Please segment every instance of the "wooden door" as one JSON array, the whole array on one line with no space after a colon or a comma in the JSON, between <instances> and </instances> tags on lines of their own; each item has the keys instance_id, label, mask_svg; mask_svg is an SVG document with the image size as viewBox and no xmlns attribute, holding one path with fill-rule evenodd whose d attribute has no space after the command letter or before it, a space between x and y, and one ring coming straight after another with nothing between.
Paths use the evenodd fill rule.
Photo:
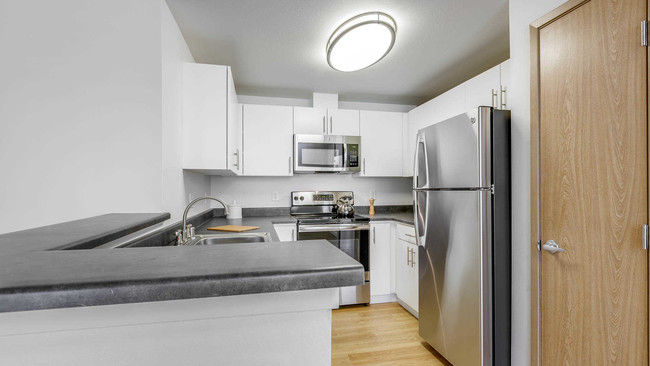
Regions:
<instances>
[{"instance_id":1,"label":"wooden door","mask_svg":"<svg viewBox=\"0 0 650 366\"><path fill-rule=\"evenodd\" d=\"M540 356L542 365L648 365L648 308L647 251L642 249L642 225L648 223L647 170L647 49L640 44L640 23L647 15L646 0L591 0L576 7L538 29L539 85L539 214L541 244L552 239L567 252L552 254L544 249L540 253Z\"/></svg>"}]
</instances>

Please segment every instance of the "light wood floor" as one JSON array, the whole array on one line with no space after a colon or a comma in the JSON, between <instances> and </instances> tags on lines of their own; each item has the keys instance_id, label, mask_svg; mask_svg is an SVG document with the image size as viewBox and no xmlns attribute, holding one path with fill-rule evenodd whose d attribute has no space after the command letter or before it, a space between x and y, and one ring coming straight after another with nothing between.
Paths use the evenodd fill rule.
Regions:
<instances>
[{"instance_id":1,"label":"light wood floor","mask_svg":"<svg viewBox=\"0 0 650 366\"><path fill-rule=\"evenodd\" d=\"M427 344L418 334L418 320L396 303L386 303L367 306L348 307L332 311L332 365L437 365L452 366L448 362Z\"/></svg>"}]
</instances>

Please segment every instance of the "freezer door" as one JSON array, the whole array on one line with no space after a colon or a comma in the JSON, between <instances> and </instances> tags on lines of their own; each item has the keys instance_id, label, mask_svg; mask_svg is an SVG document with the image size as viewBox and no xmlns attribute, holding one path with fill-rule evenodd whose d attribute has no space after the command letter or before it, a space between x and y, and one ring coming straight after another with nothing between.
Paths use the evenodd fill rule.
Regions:
<instances>
[{"instance_id":1,"label":"freezer door","mask_svg":"<svg viewBox=\"0 0 650 366\"><path fill-rule=\"evenodd\" d=\"M425 223L426 235L419 234L418 252L419 262L419 332L422 337L455 366L492 365L491 312L489 284L490 262L490 219L489 215L490 195L489 191L415 191L415 197L421 217Z\"/></svg>"},{"instance_id":2,"label":"freezer door","mask_svg":"<svg viewBox=\"0 0 650 366\"><path fill-rule=\"evenodd\" d=\"M417 140L414 173L414 189L451 188L465 188L488 187L492 184L491 173L491 129L492 107L481 107L462 114L420 130Z\"/></svg>"}]
</instances>

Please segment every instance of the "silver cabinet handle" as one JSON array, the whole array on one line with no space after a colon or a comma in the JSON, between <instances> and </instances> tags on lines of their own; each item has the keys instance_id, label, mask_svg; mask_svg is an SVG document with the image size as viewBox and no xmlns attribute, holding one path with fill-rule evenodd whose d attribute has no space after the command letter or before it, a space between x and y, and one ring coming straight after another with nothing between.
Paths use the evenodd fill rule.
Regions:
<instances>
[{"instance_id":1,"label":"silver cabinet handle","mask_svg":"<svg viewBox=\"0 0 650 366\"><path fill-rule=\"evenodd\" d=\"M411 249L412 256L411 260L411 264L412 268L414 268L416 263L414 259L415 259L415 249Z\"/></svg>"},{"instance_id":2,"label":"silver cabinet handle","mask_svg":"<svg viewBox=\"0 0 650 366\"><path fill-rule=\"evenodd\" d=\"M507 104L506 103L505 99L506 95L506 87L505 89L502 85L500 88L500 98L501 100L500 105L500 109L506 109Z\"/></svg>"},{"instance_id":3,"label":"silver cabinet handle","mask_svg":"<svg viewBox=\"0 0 650 366\"><path fill-rule=\"evenodd\" d=\"M236 149L236 152L234 154L237 158L235 165L234 163L235 169L236 167L238 171L239 169L240 164L239 149Z\"/></svg>"},{"instance_id":4,"label":"silver cabinet handle","mask_svg":"<svg viewBox=\"0 0 650 366\"><path fill-rule=\"evenodd\" d=\"M295 229L292 229L292 233L291 236L292 240L296 241L294 240L296 240L295 233Z\"/></svg>"},{"instance_id":5,"label":"silver cabinet handle","mask_svg":"<svg viewBox=\"0 0 650 366\"><path fill-rule=\"evenodd\" d=\"M333 125L332 118L334 118L330 116L330 122L329 120L330 124L329 129L329 134L333 134Z\"/></svg>"},{"instance_id":6,"label":"silver cabinet handle","mask_svg":"<svg viewBox=\"0 0 650 366\"><path fill-rule=\"evenodd\" d=\"M497 94L495 90L496 89L491 89L491 94L492 92L491 99L491 106L495 108L497 107L497 102L495 102L495 99L497 99Z\"/></svg>"},{"instance_id":7,"label":"silver cabinet handle","mask_svg":"<svg viewBox=\"0 0 650 366\"><path fill-rule=\"evenodd\" d=\"M289 165L289 174L293 173L292 172L292 158L290 155L288 159Z\"/></svg>"},{"instance_id":8,"label":"silver cabinet handle","mask_svg":"<svg viewBox=\"0 0 650 366\"><path fill-rule=\"evenodd\" d=\"M363 172L364 176L366 172L366 160L367 159L363 158Z\"/></svg>"},{"instance_id":9,"label":"silver cabinet handle","mask_svg":"<svg viewBox=\"0 0 650 366\"><path fill-rule=\"evenodd\" d=\"M376 244L376 227L373 227L373 244Z\"/></svg>"},{"instance_id":10,"label":"silver cabinet handle","mask_svg":"<svg viewBox=\"0 0 650 366\"><path fill-rule=\"evenodd\" d=\"M554 254L560 252L565 252L565 249L559 247L557 243L553 240L548 240L541 248L545 250L552 254Z\"/></svg>"},{"instance_id":11,"label":"silver cabinet handle","mask_svg":"<svg viewBox=\"0 0 650 366\"><path fill-rule=\"evenodd\" d=\"M327 134L326 125L326 118L327 117L323 116L323 134Z\"/></svg>"}]
</instances>

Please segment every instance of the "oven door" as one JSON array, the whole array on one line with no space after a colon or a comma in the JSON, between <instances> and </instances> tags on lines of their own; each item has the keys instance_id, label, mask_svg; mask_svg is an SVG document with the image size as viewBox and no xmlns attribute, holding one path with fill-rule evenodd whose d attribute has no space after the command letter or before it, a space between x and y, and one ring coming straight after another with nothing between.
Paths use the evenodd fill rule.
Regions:
<instances>
[{"instance_id":1,"label":"oven door","mask_svg":"<svg viewBox=\"0 0 650 366\"><path fill-rule=\"evenodd\" d=\"M365 281L364 285L360 286L340 287L340 305L363 304L368 304L370 300L369 265L369 224L349 224L335 225L329 224L327 225L298 225L298 240L317 240L322 239L326 240L363 265L365 272Z\"/></svg>"},{"instance_id":2,"label":"oven door","mask_svg":"<svg viewBox=\"0 0 650 366\"><path fill-rule=\"evenodd\" d=\"M294 172L298 173L329 172L357 172L360 170L358 162L359 150L359 145L357 141L358 137L339 136L329 135L304 135L298 134L294 136Z\"/></svg>"}]
</instances>

